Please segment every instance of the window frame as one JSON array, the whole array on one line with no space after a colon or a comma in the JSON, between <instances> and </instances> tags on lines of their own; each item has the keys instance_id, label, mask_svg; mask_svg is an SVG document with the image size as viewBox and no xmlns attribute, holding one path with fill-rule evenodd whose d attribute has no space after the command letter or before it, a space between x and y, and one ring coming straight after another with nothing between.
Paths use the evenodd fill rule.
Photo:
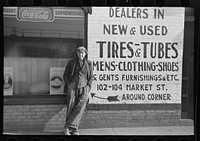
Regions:
<instances>
[{"instance_id":1,"label":"window frame","mask_svg":"<svg viewBox=\"0 0 200 141\"><path fill-rule=\"evenodd\" d=\"M27 105L34 104L32 105L45 104L66 104L66 98L65 100L66 95L64 94L31 94L25 94L27 95L21 94L20 93L16 95L3 95L3 104L6 105ZM84 13L84 26L83 24L84 30L82 31L84 31L83 35L84 35L83 41L83 45L87 47L87 24L88 14L87 9L85 9L81 7L79 7Z\"/></svg>"}]
</instances>

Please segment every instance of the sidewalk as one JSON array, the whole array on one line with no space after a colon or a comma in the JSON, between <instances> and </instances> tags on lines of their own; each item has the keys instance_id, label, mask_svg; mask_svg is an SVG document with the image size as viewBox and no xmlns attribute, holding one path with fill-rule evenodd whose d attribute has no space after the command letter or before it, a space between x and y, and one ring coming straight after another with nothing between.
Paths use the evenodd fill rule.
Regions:
<instances>
[{"instance_id":1,"label":"sidewalk","mask_svg":"<svg viewBox=\"0 0 200 141\"><path fill-rule=\"evenodd\" d=\"M165 126L161 127L142 127L124 128L102 128L84 129L79 129L80 136L81 135L194 135L194 126ZM6 132L6 131L2 134L7 135L62 135L60 130L51 130L47 131L37 130L29 131L31 130L18 130L16 131L12 131Z\"/></svg>"}]
</instances>

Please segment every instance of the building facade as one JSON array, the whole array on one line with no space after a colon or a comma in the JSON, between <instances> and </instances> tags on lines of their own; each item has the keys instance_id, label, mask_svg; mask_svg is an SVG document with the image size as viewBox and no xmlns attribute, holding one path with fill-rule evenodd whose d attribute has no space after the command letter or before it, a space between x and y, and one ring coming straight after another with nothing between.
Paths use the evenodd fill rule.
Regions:
<instances>
[{"instance_id":1,"label":"building facade","mask_svg":"<svg viewBox=\"0 0 200 141\"><path fill-rule=\"evenodd\" d=\"M4 7L4 16L3 20L4 32L4 96L3 119L3 126L4 130L28 128L40 128L44 130L60 130L64 126L66 111L66 102L65 95L62 91L63 82L62 75L63 69L67 64L68 60L74 57L75 50L78 46L83 45L89 49L89 59L91 59L91 46L89 47L91 39L90 28L93 22L98 22L98 16L93 20L90 18L93 13L88 13L85 9L78 7L24 7ZM123 103L112 101L114 96L107 98L108 102L95 101L96 95L92 93L81 122L80 128L97 128L120 127L162 126L182 126L193 125L194 115L194 84L193 80L194 66L194 13L192 8L185 8L184 13L183 51L181 75L181 92L179 93L181 98L179 103L159 103L141 102Z\"/></svg>"}]
</instances>

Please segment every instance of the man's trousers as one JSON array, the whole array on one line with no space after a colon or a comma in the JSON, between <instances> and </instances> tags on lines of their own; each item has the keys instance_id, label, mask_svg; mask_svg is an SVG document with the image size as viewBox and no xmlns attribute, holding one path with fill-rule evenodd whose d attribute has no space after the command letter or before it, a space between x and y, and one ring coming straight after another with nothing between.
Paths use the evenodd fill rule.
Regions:
<instances>
[{"instance_id":1,"label":"man's trousers","mask_svg":"<svg viewBox=\"0 0 200 141\"><path fill-rule=\"evenodd\" d=\"M77 89L76 87L76 83L71 83L68 88L68 92L66 97L67 101L67 105L66 122L64 128L71 128L76 131L78 131L78 129L83 113L86 106L87 100L88 102L89 92L89 86L87 86L80 88Z\"/></svg>"}]
</instances>

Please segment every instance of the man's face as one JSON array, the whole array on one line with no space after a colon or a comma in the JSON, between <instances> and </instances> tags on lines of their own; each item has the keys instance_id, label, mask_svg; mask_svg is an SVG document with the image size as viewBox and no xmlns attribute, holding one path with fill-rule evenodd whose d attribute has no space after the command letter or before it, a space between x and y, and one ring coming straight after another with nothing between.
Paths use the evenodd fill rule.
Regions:
<instances>
[{"instance_id":1,"label":"man's face","mask_svg":"<svg viewBox=\"0 0 200 141\"><path fill-rule=\"evenodd\" d=\"M85 51L77 51L77 55L80 60L83 60L84 59L86 55Z\"/></svg>"}]
</instances>

